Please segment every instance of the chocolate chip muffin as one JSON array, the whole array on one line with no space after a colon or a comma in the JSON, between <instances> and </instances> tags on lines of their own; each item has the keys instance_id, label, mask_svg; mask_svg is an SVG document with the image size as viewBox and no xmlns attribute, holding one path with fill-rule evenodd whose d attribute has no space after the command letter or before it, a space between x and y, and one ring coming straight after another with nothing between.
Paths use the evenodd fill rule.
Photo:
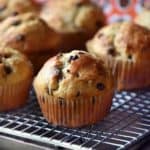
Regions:
<instances>
[{"instance_id":1,"label":"chocolate chip muffin","mask_svg":"<svg viewBox=\"0 0 150 150\"><path fill-rule=\"evenodd\" d=\"M150 50L149 52L150 44L150 31L147 29L143 27L130 22L122 22L124 23L120 23L109 25L100 30L94 37L94 38L88 41L87 43L87 47L88 51L99 59L103 59L105 62L107 66L109 66L117 79L117 89L120 90L128 90L141 88L149 86L150 84L149 76L150 72L150 60L149 62L150 56Z\"/></svg>"},{"instance_id":2,"label":"chocolate chip muffin","mask_svg":"<svg viewBox=\"0 0 150 150\"><path fill-rule=\"evenodd\" d=\"M104 118L108 113L110 109L112 101L114 90L113 77L109 71L104 65L102 61L96 59L86 52L80 51L73 51L69 53L62 53L48 60L35 78L34 82L34 86L37 97L44 116L50 122L56 125L60 125L70 127L78 127L92 124Z\"/></svg>"},{"instance_id":3,"label":"chocolate chip muffin","mask_svg":"<svg viewBox=\"0 0 150 150\"><path fill-rule=\"evenodd\" d=\"M33 59L30 61L32 61L34 65L38 65L32 60L38 59L36 60L40 59L39 57L47 56L47 53L49 57L50 56L56 53L57 53L56 49L53 49L59 40L57 35L51 30L45 22L34 14L32 13L21 14L23 15L14 16L10 17L3 21L0 26L0 41L1 45L10 47L18 50L22 52L28 56L28 57ZM36 58L33 57L36 55ZM40 62L39 62L40 64L42 63Z\"/></svg>"},{"instance_id":4,"label":"chocolate chip muffin","mask_svg":"<svg viewBox=\"0 0 150 150\"><path fill-rule=\"evenodd\" d=\"M24 55L19 52L14 50L15 49L0 47L0 112L3 111L7 111L13 109L18 108L22 106L26 103L29 91L29 87L30 87L32 80L32 76L33 72L31 63L28 60Z\"/></svg>"},{"instance_id":5,"label":"chocolate chip muffin","mask_svg":"<svg viewBox=\"0 0 150 150\"><path fill-rule=\"evenodd\" d=\"M35 12L37 13L39 9L39 6L35 4L32 0L0 0L0 21L1 21L7 18L7 17L16 15L28 12Z\"/></svg>"},{"instance_id":6,"label":"chocolate chip muffin","mask_svg":"<svg viewBox=\"0 0 150 150\"><path fill-rule=\"evenodd\" d=\"M100 8L99 8L92 3L88 0L52 0L47 2L40 16L49 24L50 27L56 31L61 39L60 43L58 47L60 49L67 50L79 48L83 48L85 45L85 41L93 36L94 33L101 27L105 24L105 18Z\"/></svg>"},{"instance_id":7,"label":"chocolate chip muffin","mask_svg":"<svg viewBox=\"0 0 150 150\"><path fill-rule=\"evenodd\" d=\"M149 29L150 29L150 10L147 9L146 11L146 9L144 10L136 17L134 21L136 21L134 22L140 25Z\"/></svg>"}]
</instances>

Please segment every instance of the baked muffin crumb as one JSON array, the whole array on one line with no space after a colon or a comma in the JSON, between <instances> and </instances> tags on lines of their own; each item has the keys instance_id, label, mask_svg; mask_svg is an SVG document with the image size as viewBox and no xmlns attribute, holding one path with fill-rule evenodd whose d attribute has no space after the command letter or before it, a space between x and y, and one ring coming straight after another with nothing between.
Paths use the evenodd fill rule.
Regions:
<instances>
[{"instance_id":1,"label":"baked muffin crumb","mask_svg":"<svg viewBox=\"0 0 150 150\"><path fill-rule=\"evenodd\" d=\"M6 111L17 108L22 107L26 103L29 91L30 86L31 86L33 71L32 66L30 62L24 55L17 51L13 49L6 47L0 47L0 91L0 104L1 102L0 108L0 112L2 111Z\"/></svg>"},{"instance_id":2,"label":"baked muffin crumb","mask_svg":"<svg viewBox=\"0 0 150 150\"><path fill-rule=\"evenodd\" d=\"M30 12L38 13L38 12L40 8L38 5L31 0L24 0L26 1L20 0L0 0L0 21L5 20L7 17L12 16L16 16L16 15L25 13Z\"/></svg>"},{"instance_id":3,"label":"baked muffin crumb","mask_svg":"<svg viewBox=\"0 0 150 150\"><path fill-rule=\"evenodd\" d=\"M150 55L149 50L148 50L150 46L150 31L147 29L143 27L132 22L125 22L121 23L115 23L107 26L99 30L93 39L89 40L87 43L87 48L90 53L99 59L103 59L107 65L111 68L117 79L117 86L118 90L123 90L123 89L127 90L139 88L146 87L150 85L148 77L148 75L150 71L148 68Z\"/></svg>"},{"instance_id":4,"label":"baked muffin crumb","mask_svg":"<svg viewBox=\"0 0 150 150\"><path fill-rule=\"evenodd\" d=\"M36 77L34 81L34 86L40 106L44 115L48 121L53 123L57 125L61 125L69 127L77 127L94 123L99 120L103 119L103 118L109 111L111 104L112 98L114 91L114 83L112 75L106 67L102 61L96 59L86 52L75 50L69 53L59 54L48 60L40 71ZM51 109L56 110L56 112L52 111L51 114L52 117L49 117L49 110ZM46 103L42 103L43 99L45 99ZM94 117L86 117L90 114ZM82 116L83 113L86 116ZM62 116L59 118L56 116Z\"/></svg>"}]
</instances>

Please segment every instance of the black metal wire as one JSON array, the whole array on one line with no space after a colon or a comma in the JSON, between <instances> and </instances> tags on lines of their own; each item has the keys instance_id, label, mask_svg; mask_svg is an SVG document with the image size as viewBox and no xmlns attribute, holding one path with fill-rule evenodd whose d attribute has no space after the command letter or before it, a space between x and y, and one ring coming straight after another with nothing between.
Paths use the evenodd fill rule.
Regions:
<instances>
[{"instance_id":1,"label":"black metal wire","mask_svg":"<svg viewBox=\"0 0 150 150\"><path fill-rule=\"evenodd\" d=\"M68 144L63 147L74 149L74 144L80 148L103 149L124 149L138 141L139 139L143 138L149 134L150 134L150 117L149 113L150 107L150 93L149 89L144 91L127 92L125 91L121 93L117 93L113 100L113 104L110 115L100 122L94 125L82 128L71 129L55 126L46 122L35 99L36 99L34 94L31 90L30 100L25 108L19 109L15 111L4 113L0 113L0 133L4 129L8 129L12 130L12 135L16 131L20 132L19 136L22 137L23 133L27 133L29 136L25 137L28 139L30 135L37 136L40 140L41 143L43 138L47 139L47 143L52 141L50 140L55 140L57 146L62 146L63 142ZM143 118L147 118L143 125L142 123ZM138 132L129 131L130 128ZM136 127L138 122L140 127ZM34 141L38 140L33 138Z\"/></svg>"}]
</instances>

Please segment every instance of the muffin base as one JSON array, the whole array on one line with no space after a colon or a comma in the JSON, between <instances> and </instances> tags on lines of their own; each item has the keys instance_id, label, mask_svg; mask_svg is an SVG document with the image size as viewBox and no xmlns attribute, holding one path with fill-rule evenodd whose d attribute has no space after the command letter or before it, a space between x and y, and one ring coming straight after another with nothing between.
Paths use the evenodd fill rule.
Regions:
<instances>
[{"instance_id":1,"label":"muffin base","mask_svg":"<svg viewBox=\"0 0 150 150\"><path fill-rule=\"evenodd\" d=\"M111 57L106 57L108 58L103 57L104 61L105 59L106 64L111 70L113 74L116 79L116 86L118 91L125 90L131 90L144 88L150 86L149 73L150 75L150 69L148 64L149 64L148 62L140 60L135 62L131 61L126 61L124 62L120 60L115 60L115 59Z\"/></svg>"},{"instance_id":2,"label":"muffin base","mask_svg":"<svg viewBox=\"0 0 150 150\"><path fill-rule=\"evenodd\" d=\"M97 97L96 96L94 100L92 97L87 97L68 100L65 100L60 98L56 98L52 96L40 94L40 93L39 89L38 91L36 90L38 101L40 105L42 112L44 116L49 123L53 123L54 125L58 125L68 127L79 127L87 125L91 125L101 120L109 113L112 103L112 101L113 93L107 94L108 95L103 98L101 96Z\"/></svg>"},{"instance_id":3,"label":"muffin base","mask_svg":"<svg viewBox=\"0 0 150 150\"><path fill-rule=\"evenodd\" d=\"M30 77L29 79L19 82L13 85L8 85L0 86L0 112L4 111L8 111L14 109L19 108L25 105L27 101L29 90L32 79Z\"/></svg>"}]
</instances>

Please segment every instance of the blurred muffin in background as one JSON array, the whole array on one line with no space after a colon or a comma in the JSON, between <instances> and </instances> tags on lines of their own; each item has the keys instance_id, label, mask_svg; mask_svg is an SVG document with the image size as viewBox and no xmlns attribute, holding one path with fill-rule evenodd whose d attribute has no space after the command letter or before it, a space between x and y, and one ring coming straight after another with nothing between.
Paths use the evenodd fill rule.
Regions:
<instances>
[{"instance_id":1,"label":"blurred muffin in background","mask_svg":"<svg viewBox=\"0 0 150 150\"><path fill-rule=\"evenodd\" d=\"M17 51L13 49L6 47L0 47L0 112L3 111L7 111L13 109L19 108L23 106L27 102L27 98L29 94L29 90L31 86L32 81L33 71L32 66L30 62L24 55Z\"/></svg>"},{"instance_id":2,"label":"blurred muffin in background","mask_svg":"<svg viewBox=\"0 0 150 150\"><path fill-rule=\"evenodd\" d=\"M119 30L122 23L113 23L111 24L106 26L99 30L96 34L93 39L89 40L86 45L87 45L88 51L92 54L98 57L101 57L102 53L104 55L115 55L115 49L114 40Z\"/></svg>"},{"instance_id":3,"label":"blurred muffin in background","mask_svg":"<svg viewBox=\"0 0 150 150\"><path fill-rule=\"evenodd\" d=\"M112 102L112 100L114 93L114 79L109 69L105 66L103 61L99 61L86 52L75 50L69 53L62 53L55 56L48 60L44 65L36 77L35 76L34 85L35 91L43 114L48 121L48 122L52 123L56 125L60 125L70 127L78 127L86 125L90 125L97 122L101 120L109 113Z\"/></svg>"},{"instance_id":4,"label":"blurred muffin in background","mask_svg":"<svg viewBox=\"0 0 150 150\"><path fill-rule=\"evenodd\" d=\"M134 22L140 25L149 29L150 29L150 10L147 9L146 11L146 9L144 10L135 18Z\"/></svg>"},{"instance_id":5,"label":"blurred muffin in background","mask_svg":"<svg viewBox=\"0 0 150 150\"><path fill-rule=\"evenodd\" d=\"M10 47L16 49L25 54L30 58L35 68L37 71L46 60L49 57L57 53L58 52L52 48L56 47L58 40L59 40L57 35L51 30L45 22L33 13L26 13L20 15L8 17L8 18L1 22L0 29L0 44L4 46Z\"/></svg>"},{"instance_id":6,"label":"blurred muffin in background","mask_svg":"<svg viewBox=\"0 0 150 150\"><path fill-rule=\"evenodd\" d=\"M39 7L39 5L38 5L31 0L0 0L0 21L4 20L5 19L10 16L15 16L15 15L24 13L29 12L34 12L38 13Z\"/></svg>"},{"instance_id":7,"label":"blurred muffin in background","mask_svg":"<svg viewBox=\"0 0 150 150\"><path fill-rule=\"evenodd\" d=\"M105 62L107 66L111 68L112 72L116 78L117 83L117 89L120 90L128 90L142 88L150 86L149 73L150 75L150 48L150 31L147 29L134 23L130 22L125 22L121 23L118 23L109 25L105 27L98 31L98 32L94 37L94 38L88 41L87 44L87 48L89 52L99 59L103 59Z\"/></svg>"},{"instance_id":8,"label":"blurred muffin in background","mask_svg":"<svg viewBox=\"0 0 150 150\"><path fill-rule=\"evenodd\" d=\"M51 0L46 3L41 13L41 16L58 35L59 36L61 40L58 46L58 49L67 50L74 49L78 48L79 49L84 47L86 40L87 40L92 37L95 32L101 27L106 24L105 23L105 18L103 14L101 9L88 0Z\"/></svg>"}]
</instances>

